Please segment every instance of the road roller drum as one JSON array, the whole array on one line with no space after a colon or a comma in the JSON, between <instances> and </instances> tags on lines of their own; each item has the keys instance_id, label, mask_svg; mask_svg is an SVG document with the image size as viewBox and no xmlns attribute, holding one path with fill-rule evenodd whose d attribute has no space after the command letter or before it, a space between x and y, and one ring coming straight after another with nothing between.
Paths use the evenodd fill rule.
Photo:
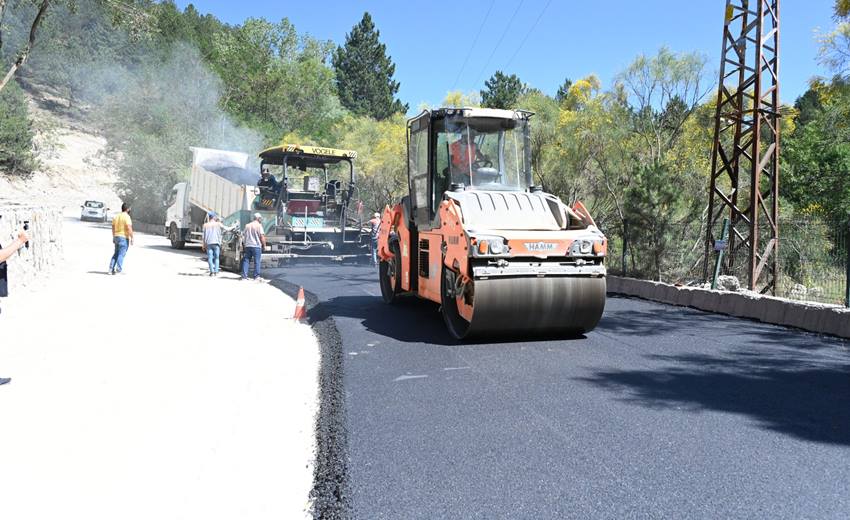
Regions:
<instances>
[{"instance_id":1,"label":"road roller drum","mask_svg":"<svg viewBox=\"0 0 850 520\"><path fill-rule=\"evenodd\" d=\"M473 280L472 319L467 321L457 313L456 302L443 303L442 313L450 332L457 338L498 334L552 334L575 335L585 333L594 329L603 314L606 295L605 278L553 277L549 278L518 278Z\"/></svg>"}]
</instances>

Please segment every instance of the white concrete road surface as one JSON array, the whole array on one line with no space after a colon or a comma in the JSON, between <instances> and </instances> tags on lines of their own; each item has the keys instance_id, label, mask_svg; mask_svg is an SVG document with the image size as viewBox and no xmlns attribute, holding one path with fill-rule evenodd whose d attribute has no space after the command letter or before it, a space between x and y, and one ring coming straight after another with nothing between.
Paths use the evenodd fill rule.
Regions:
<instances>
[{"instance_id":1,"label":"white concrete road surface","mask_svg":"<svg viewBox=\"0 0 850 520\"><path fill-rule=\"evenodd\" d=\"M308 517L308 496L312 481L315 415L317 408L319 351L309 326L291 321L295 302L270 285L240 280L228 273L210 279L198 250L172 251L164 238L139 234L128 254L123 275L111 276L106 273L112 250L110 229L102 224L83 224L67 219L65 226L66 264L45 281L0 301L0 377L12 377L12 383L0 387L0 518L11 520L36 519L275 519Z\"/></svg>"}]
</instances>

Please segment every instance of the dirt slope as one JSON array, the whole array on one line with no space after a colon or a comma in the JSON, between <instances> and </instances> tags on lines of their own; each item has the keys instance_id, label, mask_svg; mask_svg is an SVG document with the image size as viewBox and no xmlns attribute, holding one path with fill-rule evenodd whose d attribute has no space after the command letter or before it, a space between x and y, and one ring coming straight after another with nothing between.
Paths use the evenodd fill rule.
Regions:
<instances>
[{"instance_id":1,"label":"dirt slope","mask_svg":"<svg viewBox=\"0 0 850 520\"><path fill-rule=\"evenodd\" d=\"M32 204L58 205L64 208L78 207L86 199L102 200L112 209L120 208L120 200L114 190L115 176L115 158L106 155L106 140L77 117L62 108L67 103L51 94L47 89L28 88L26 92L30 111L37 132L35 142L37 156L40 162L39 171L25 180L0 173L0 198Z\"/></svg>"}]
</instances>

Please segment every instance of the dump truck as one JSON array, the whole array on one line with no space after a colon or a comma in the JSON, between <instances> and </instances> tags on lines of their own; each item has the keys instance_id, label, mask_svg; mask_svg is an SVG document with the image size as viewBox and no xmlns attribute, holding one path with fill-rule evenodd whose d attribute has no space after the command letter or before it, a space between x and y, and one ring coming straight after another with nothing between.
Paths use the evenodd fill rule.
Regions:
<instances>
[{"instance_id":1,"label":"dump truck","mask_svg":"<svg viewBox=\"0 0 850 520\"><path fill-rule=\"evenodd\" d=\"M363 223L362 207L357 196L354 163L356 151L294 144L282 144L262 151L259 155L261 170L269 168L278 183L277 187L257 187L250 207L229 214L222 223L235 227L234 231L224 234L221 252L222 265L228 268L238 267L241 261L243 246L240 231L258 213L262 215L267 244L262 256L262 264L274 266L293 259L332 260L365 260L368 256L368 232Z\"/></svg>"},{"instance_id":2,"label":"dump truck","mask_svg":"<svg viewBox=\"0 0 850 520\"><path fill-rule=\"evenodd\" d=\"M203 237L202 229L210 211L226 216L250 209L255 198L256 185L260 176L258 172L249 169L250 156L245 153L197 147L191 147L192 162L189 180L175 185L167 202L165 229L165 235L169 238L172 248L181 249L188 243L201 244Z\"/></svg>"},{"instance_id":3,"label":"dump truck","mask_svg":"<svg viewBox=\"0 0 850 520\"><path fill-rule=\"evenodd\" d=\"M438 303L448 332L457 339L496 334L579 334L591 331L600 320L605 305L607 240L581 201L570 206L533 184L529 127L531 111L478 108L442 108L424 111L407 122L409 194L393 207L387 206L382 215L378 245L380 290L385 303L393 303L406 293Z\"/></svg>"}]
</instances>

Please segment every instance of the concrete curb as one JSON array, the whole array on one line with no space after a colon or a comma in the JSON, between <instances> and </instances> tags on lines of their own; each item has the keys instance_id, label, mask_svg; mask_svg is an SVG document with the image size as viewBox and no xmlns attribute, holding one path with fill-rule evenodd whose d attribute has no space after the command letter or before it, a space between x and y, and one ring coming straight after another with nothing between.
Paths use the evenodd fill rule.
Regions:
<instances>
[{"instance_id":1,"label":"concrete curb","mask_svg":"<svg viewBox=\"0 0 850 520\"><path fill-rule=\"evenodd\" d=\"M607 289L609 293L626 295L673 305L691 307L704 311L751 319L772 324L798 328L813 332L833 335L850 339L850 309L834 305L795 301L747 292L729 292L691 287L675 286L665 283L614 276L607 276Z\"/></svg>"}]
</instances>

